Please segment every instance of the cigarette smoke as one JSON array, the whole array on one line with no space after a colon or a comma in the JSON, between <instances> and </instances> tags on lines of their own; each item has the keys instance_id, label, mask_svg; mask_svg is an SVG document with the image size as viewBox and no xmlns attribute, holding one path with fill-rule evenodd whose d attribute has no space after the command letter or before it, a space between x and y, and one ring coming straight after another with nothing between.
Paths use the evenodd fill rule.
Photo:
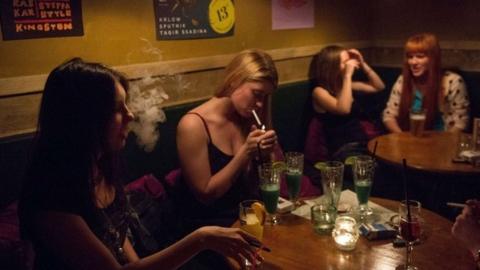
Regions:
<instances>
[{"instance_id":1,"label":"cigarette smoke","mask_svg":"<svg viewBox=\"0 0 480 270\"><path fill-rule=\"evenodd\" d=\"M137 144L147 152L151 152L154 148L160 136L158 128L158 124L167 121L166 116L162 108L162 104L169 99L170 93L175 98L182 97L189 87L189 83L185 81L181 74L168 74L152 76L151 72L144 70L140 79L131 81L130 86L128 102L129 107L135 115L135 119L131 122L130 127L137 137ZM158 62L162 60L162 53L159 49L154 47L149 41L145 39L140 40L146 44L140 49L140 53L146 54L150 57L156 58ZM131 63L132 54L139 52L130 52L127 56L127 62ZM169 85L168 89L174 89L168 94L165 85Z\"/></svg>"},{"instance_id":2,"label":"cigarette smoke","mask_svg":"<svg viewBox=\"0 0 480 270\"><path fill-rule=\"evenodd\" d=\"M166 121L166 117L161 105L164 101L168 99L168 96L162 87L158 86L157 83L160 79L149 76L131 83L129 94L129 107L135 115L135 120L131 122L130 127L137 137L137 142L139 146L143 147L146 152L151 152L154 148L159 137L159 132L157 128L157 123Z\"/></svg>"}]
</instances>

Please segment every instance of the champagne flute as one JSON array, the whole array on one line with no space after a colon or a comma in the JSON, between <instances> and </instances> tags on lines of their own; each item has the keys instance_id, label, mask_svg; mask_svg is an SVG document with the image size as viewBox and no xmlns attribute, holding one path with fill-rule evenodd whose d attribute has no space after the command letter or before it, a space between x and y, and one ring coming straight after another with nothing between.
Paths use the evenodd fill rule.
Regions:
<instances>
[{"instance_id":1,"label":"champagne flute","mask_svg":"<svg viewBox=\"0 0 480 270\"><path fill-rule=\"evenodd\" d=\"M397 267L396 270L417 270L418 268L412 264L412 254L413 246L414 242L419 240L421 233L420 219L421 207L421 202L414 200L410 200L406 201L404 200L400 203L399 212L400 220L400 224L399 229L401 238L406 242L406 263Z\"/></svg>"},{"instance_id":2,"label":"champagne flute","mask_svg":"<svg viewBox=\"0 0 480 270\"><path fill-rule=\"evenodd\" d=\"M260 186L261 196L264 203L267 215L265 222L265 224L269 225L273 225L278 224L278 219L276 215L280 186L280 178L279 171L273 167L271 162L265 163L260 167Z\"/></svg>"}]
</instances>

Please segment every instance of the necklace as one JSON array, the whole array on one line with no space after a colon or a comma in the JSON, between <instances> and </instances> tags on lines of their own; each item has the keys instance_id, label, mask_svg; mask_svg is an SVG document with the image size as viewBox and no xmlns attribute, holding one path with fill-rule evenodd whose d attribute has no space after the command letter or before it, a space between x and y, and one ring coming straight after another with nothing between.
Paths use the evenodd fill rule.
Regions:
<instances>
[{"instance_id":1,"label":"necklace","mask_svg":"<svg viewBox=\"0 0 480 270\"><path fill-rule=\"evenodd\" d=\"M102 241L116 258L121 265L127 263L126 255L125 254L122 243L121 234L117 227L121 222L121 218L115 198L116 196L115 188L107 185L102 181L95 186L95 192L96 206L100 213L101 213L100 222L102 228L99 235ZM111 220L113 219L118 221L115 223Z\"/></svg>"},{"instance_id":2,"label":"necklace","mask_svg":"<svg viewBox=\"0 0 480 270\"><path fill-rule=\"evenodd\" d=\"M101 213L104 221L103 225L104 231L102 241L109 249L112 253L117 259L119 263L123 265L128 262L126 256L122 243L121 235L119 231L112 221L112 218L115 218L115 212L111 216L106 212L107 208L100 208Z\"/></svg>"}]
</instances>

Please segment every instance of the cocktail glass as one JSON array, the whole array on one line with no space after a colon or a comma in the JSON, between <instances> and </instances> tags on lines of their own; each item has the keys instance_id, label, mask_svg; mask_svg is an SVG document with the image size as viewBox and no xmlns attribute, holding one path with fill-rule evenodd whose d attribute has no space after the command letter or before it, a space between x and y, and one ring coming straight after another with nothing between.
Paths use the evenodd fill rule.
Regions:
<instances>
[{"instance_id":1,"label":"cocktail glass","mask_svg":"<svg viewBox=\"0 0 480 270\"><path fill-rule=\"evenodd\" d=\"M239 212L240 228L245 231L251 234L261 241L263 237L264 223L265 220L264 205L261 201L255 200L245 200L240 203L239 208ZM245 258L243 269L250 269L252 266L252 262ZM255 264L257 267L261 265L261 260L256 260Z\"/></svg>"},{"instance_id":2,"label":"cocktail glass","mask_svg":"<svg viewBox=\"0 0 480 270\"><path fill-rule=\"evenodd\" d=\"M260 182L260 186L261 196L266 210L267 216L264 224L273 225L278 223L278 219L276 214L278 202L280 186L280 174L279 170L272 166L272 163L264 163L260 168L259 174Z\"/></svg>"},{"instance_id":3,"label":"cocktail glass","mask_svg":"<svg viewBox=\"0 0 480 270\"><path fill-rule=\"evenodd\" d=\"M356 210L357 210L361 219L373 213L373 211L368 205L368 201L372 187L375 168L375 163L374 159L370 156L366 155L362 155L354 158L352 169L353 176L355 189L359 206Z\"/></svg>"},{"instance_id":4,"label":"cocktail glass","mask_svg":"<svg viewBox=\"0 0 480 270\"><path fill-rule=\"evenodd\" d=\"M334 161L327 161L324 165L321 170L322 187L325 195L330 202L331 205L337 209L338 209L338 202L340 198L341 191L343 183L344 169L344 165L342 162Z\"/></svg>"},{"instance_id":5,"label":"cocktail glass","mask_svg":"<svg viewBox=\"0 0 480 270\"><path fill-rule=\"evenodd\" d=\"M304 161L304 157L303 153L295 152L288 152L285 154L286 164L286 180L289 197L293 204L294 210L297 206L297 202L300 191L303 172Z\"/></svg>"},{"instance_id":6,"label":"cocktail glass","mask_svg":"<svg viewBox=\"0 0 480 270\"><path fill-rule=\"evenodd\" d=\"M414 270L419 269L412 264L412 255L413 245L415 241L419 240L421 233L420 219L421 207L421 203L417 201L413 200L409 200L408 203L405 200L400 203L399 211L400 221L399 232L401 237L406 243L406 263L397 267L396 270ZM408 213L407 206L409 206L410 210L410 216Z\"/></svg>"}]
</instances>

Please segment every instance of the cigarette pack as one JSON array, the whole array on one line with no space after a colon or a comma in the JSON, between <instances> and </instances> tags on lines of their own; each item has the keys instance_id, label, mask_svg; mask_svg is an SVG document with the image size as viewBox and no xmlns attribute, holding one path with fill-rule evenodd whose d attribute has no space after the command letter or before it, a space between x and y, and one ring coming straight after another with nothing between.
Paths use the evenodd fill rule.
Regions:
<instances>
[{"instance_id":1,"label":"cigarette pack","mask_svg":"<svg viewBox=\"0 0 480 270\"><path fill-rule=\"evenodd\" d=\"M371 224L362 224L359 229L360 230L360 234L364 236L369 240L377 240L393 238L395 237L397 233L396 229L391 226L391 225L384 223L373 223Z\"/></svg>"},{"instance_id":2,"label":"cigarette pack","mask_svg":"<svg viewBox=\"0 0 480 270\"><path fill-rule=\"evenodd\" d=\"M291 211L293 208L293 203L288 200L287 200L283 198L279 197L277 207L277 212L280 213L285 213Z\"/></svg>"}]
</instances>

